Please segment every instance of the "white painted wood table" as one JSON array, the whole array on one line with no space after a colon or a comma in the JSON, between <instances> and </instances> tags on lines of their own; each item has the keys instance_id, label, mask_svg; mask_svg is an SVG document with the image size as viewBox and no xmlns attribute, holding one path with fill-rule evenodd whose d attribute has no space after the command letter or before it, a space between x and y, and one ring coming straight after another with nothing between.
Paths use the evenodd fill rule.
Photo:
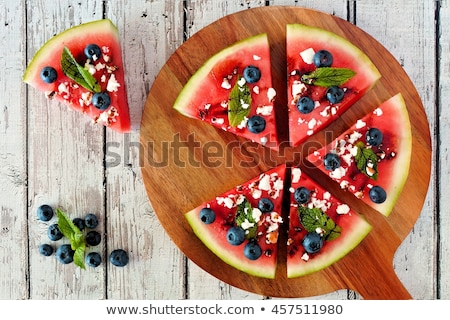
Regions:
<instances>
[{"instance_id":1,"label":"white painted wood table","mask_svg":"<svg viewBox=\"0 0 450 320\"><path fill-rule=\"evenodd\" d=\"M89 1L3 0L0 4L0 251L0 299L259 299L266 298L231 287L207 274L187 259L170 240L161 227L146 194L139 165L139 121L148 92L158 72L172 53L188 38L203 27L225 15L259 6L290 5L312 8L336 15L355 24L383 44L397 59L411 78L421 97L427 113L433 144L433 166L431 183L422 213L414 228L397 252L394 263L398 276L415 299L450 299L450 293L450 186L449 147L450 119L448 115L450 99L450 29L450 3L446 0L314 0L227 1L217 0ZM71 26L104 17L111 19L118 27L123 47L129 100L134 126L131 133L122 135L92 124L88 119L50 100L22 82L23 72L34 53L49 38ZM124 248L130 253L130 264L124 268L117 268L108 263L82 271L74 265L62 265L53 259L39 255L37 248L45 240L47 224L36 219L36 208L43 203L64 208L72 218L92 211L99 216L103 240L99 248L105 261L113 248ZM320 299L358 299L358 294L342 290L315 298Z\"/></svg>"}]
</instances>

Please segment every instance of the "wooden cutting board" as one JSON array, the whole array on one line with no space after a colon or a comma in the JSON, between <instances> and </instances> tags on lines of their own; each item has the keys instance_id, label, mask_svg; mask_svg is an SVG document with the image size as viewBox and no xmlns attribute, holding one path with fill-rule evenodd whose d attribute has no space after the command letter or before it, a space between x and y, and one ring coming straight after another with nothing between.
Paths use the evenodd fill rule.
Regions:
<instances>
[{"instance_id":1,"label":"wooden cutting board","mask_svg":"<svg viewBox=\"0 0 450 320\"><path fill-rule=\"evenodd\" d=\"M303 297L320 295L345 288L355 290L366 299L411 299L410 295L396 275L393 268L393 260L396 250L411 230L420 214L428 188L431 170L431 142L428 122L421 101L413 84L395 58L378 42L359 28L337 17L316 11L295 7L276 7L272 6L247 10L227 16L209 25L191 37L174 53L160 71L149 93L143 114L140 137L142 173L149 199L161 223L173 241L187 257L215 277L233 286L262 295L278 297ZM339 134L364 114L397 93L402 93L407 105L412 126L413 140L413 150L409 175L403 191L391 215L385 218L342 190L319 172L306 165L302 160L311 149L330 140L324 131L313 136L302 146L295 149L283 147L279 153L216 129L200 120L185 118L171 107L183 86L191 76L211 55L241 39L265 32L270 39L275 88L277 92L277 114L280 126L287 123L286 90L285 28L287 23L301 23L329 30L351 41L365 52L379 69L383 76L376 86L326 130ZM280 262L275 279L263 279L245 274L224 263L212 253L197 239L184 217L184 213L219 194L240 184L281 163L298 164L319 182L368 219L374 229L350 254L328 268L310 275L293 279L286 279L285 248L280 246ZM284 245L286 239L284 235L279 243ZM282 137L287 138L287 132L283 132Z\"/></svg>"}]
</instances>

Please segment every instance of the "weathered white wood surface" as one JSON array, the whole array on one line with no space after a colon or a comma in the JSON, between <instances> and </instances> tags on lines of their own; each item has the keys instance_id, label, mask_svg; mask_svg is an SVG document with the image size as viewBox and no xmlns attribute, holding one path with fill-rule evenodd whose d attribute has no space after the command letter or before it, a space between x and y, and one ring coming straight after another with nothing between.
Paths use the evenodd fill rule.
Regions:
<instances>
[{"instance_id":1,"label":"weathered white wood surface","mask_svg":"<svg viewBox=\"0 0 450 320\"><path fill-rule=\"evenodd\" d=\"M448 159L450 119L447 115L450 101L450 32L445 22L450 19L450 1L418 0L322 0L224 1L220 0L88 1L5 0L0 3L0 38L2 46L0 56L0 185L0 299L260 299L265 298L229 286L208 275L184 257L161 228L149 202L142 181L139 159L139 121L146 96L160 68L183 41L208 24L225 15L259 6L272 5L292 5L318 9L351 21L382 43L402 64L416 86L426 108L435 147L433 177L423 212L414 229L398 251L394 262L396 272L415 299L450 299L450 241L447 235L450 230L449 208L450 176ZM52 101L22 83L22 76L28 62L39 47L52 36L71 26L104 17L110 18L119 29L123 47L129 98L134 129L130 134L120 135L91 125L90 121ZM116 268L105 262L99 268L82 271L74 266L62 266L53 259L40 256L36 247L45 240L47 224L36 219L36 208L44 203L64 208L72 217L81 216L90 211L99 215L103 240L99 248L105 261L113 249L121 247L129 251L131 260L127 268ZM357 293L342 291L315 298L326 299L358 299Z\"/></svg>"}]
</instances>

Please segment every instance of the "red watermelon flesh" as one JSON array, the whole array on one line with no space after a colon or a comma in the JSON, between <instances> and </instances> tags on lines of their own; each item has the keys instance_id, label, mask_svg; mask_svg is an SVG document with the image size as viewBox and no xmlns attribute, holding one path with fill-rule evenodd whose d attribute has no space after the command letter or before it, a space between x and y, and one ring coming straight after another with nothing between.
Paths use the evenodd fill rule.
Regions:
<instances>
[{"instance_id":1,"label":"red watermelon flesh","mask_svg":"<svg viewBox=\"0 0 450 320\"><path fill-rule=\"evenodd\" d=\"M214 253L225 262L239 270L255 276L274 279L277 265L278 239L279 227L282 222L281 214L286 165L280 165L243 184L236 187L202 204L185 215L194 232L201 241ZM246 212L251 215L239 220L245 222L239 225L247 232L247 237L243 243L238 245L231 245L227 239L227 232L237 225L237 214L239 205L245 201L251 209L251 213L247 207ZM255 260L248 259L244 253L245 247L250 243L256 243L261 249L261 255ZM212 209L215 214L214 222L207 224L201 218L200 213L203 208ZM259 201L264 198L269 199L274 206L269 212L260 211Z\"/></svg>"},{"instance_id":2,"label":"red watermelon flesh","mask_svg":"<svg viewBox=\"0 0 450 320\"><path fill-rule=\"evenodd\" d=\"M94 123L100 123L119 132L130 132L130 120L123 66L121 47L119 41L118 30L110 20L104 19L78 25L66 30L47 41L36 53L26 69L24 76L24 82L45 93L48 98L53 98L63 102L71 108L80 112L93 119ZM107 93L111 101L110 106L101 110L93 106L92 99L95 92L85 88L70 78L65 74L61 65L62 54L64 46L68 49L77 63L91 74L99 85L98 91ZM57 76L55 82L49 83L42 80L41 72L44 67L51 67L56 70ZM101 50L101 56L88 59L84 53L84 49L91 44L96 44Z\"/></svg>"},{"instance_id":3,"label":"red watermelon flesh","mask_svg":"<svg viewBox=\"0 0 450 320\"><path fill-rule=\"evenodd\" d=\"M286 47L287 55L287 71L288 77L287 81L290 142L292 146L297 146L313 134L327 126L364 95L376 82L380 77L380 73L367 56L358 48L347 40L331 32L314 27L297 24L287 25ZM326 70L332 68L342 68L354 71L355 75L339 87L344 90L344 99L338 103L330 103L326 97L327 87L306 83L302 78L305 74L309 75L318 69ZM333 58L330 68L318 68L313 62L313 54L321 50L329 51ZM305 96L311 98L314 103L314 109L309 113L301 113L296 106L298 100Z\"/></svg>"},{"instance_id":4,"label":"red watermelon flesh","mask_svg":"<svg viewBox=\"0 0 450 320\"><path fill-rule=\"evenodd\" d=\"M269 42L266 34L261 34L240 41L224 49L211 57L205 63L188 81L180 93L174 105L175 109L186 116L202 120L220 129L230 132L274 149L278 149L278 140L274 104L276 93L272 86L272 79ZM260 132L251 132L248 127L249 119L257 114L265 120L265 128ZM249 66L254 66L260 70L261 78L254 83L246 82L244 76L244 69ZM247 90L251 99L251 103L242 99L235 99L231 91L239 85L239 91ZM237 113L231 106L231 100L237 101L239 111ZM246 116L237 116L230 122L229 114L237 114L241 112Z\"/></svg>"},{"instance_id":5,"label":"red watermelon flesh","mask_svg":"<svg viewBox=\"0 0 450 320\"><path fill-rule=\"evenodd\" d=\"M332 179L340 184L341 188L347 190L385 216L389 215L401 192L408 176L412 147L412 135L408 112L402 94L397 94L382 104L357 122L336 139L326 146L313 152L307 157L308 161L315 165ZM333 170L326 170L324 163L324 157L330 153L338 155L340 162L340 166ZM382 134L381 144L374 146L369 144L366 137L367 133L374 128L380 130ZM385 200L381 199L373 201L370 196L370 192L373 187L382 188L386 194ZM371 156L376 158L371 160Z\"/></svg>"},{"instance_id":6,"label":"red watermelon flesh","mask_svg":"<svg viewBox=\"0 0 450 320\"><path fill-rule=\"evenodd\" d=\"M298 168L293 168L291 172L290 203L287 260L287 277L292 278L302 276L326 268L347 254L361 242L372 228L366 220L352 210L347 204L343 203L319 185ZM317 252L307 252L302 242L309 232L319 234L322 241L322 248ZM297 188L305 188L309 193L309 197L305 197L299 205L294 196ZM328 221L325 227L324 221Z\"/></svg>"}]
</instances>

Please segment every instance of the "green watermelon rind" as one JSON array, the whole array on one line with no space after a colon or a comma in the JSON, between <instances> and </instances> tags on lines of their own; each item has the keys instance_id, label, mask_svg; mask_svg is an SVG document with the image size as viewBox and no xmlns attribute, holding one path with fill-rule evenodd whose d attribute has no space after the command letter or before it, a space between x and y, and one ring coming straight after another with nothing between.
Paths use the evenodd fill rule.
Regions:
<instances>
[{"instance_id":1,"label":"green watermelon rind","mask_svg":"<svg viewBox=\"0 0 450 320\"><path fill-rule=\"evenodd\" d=\"M308 262L296 263L289 260L293 258L288 258L287 271L287 277L290 278L305 276L324 269L334 264L348 254L355 248L356 248L372 229L372 227L363 217L359 216L355 213L353 213L355 216L350 225L352 229L346 236L341 235L342 239L330 240L339 242L339 246L335 247L334 250L328 251L324 245L323 250L323 255L312 257ZM299 260L300 257L296 256Z\"/></svg>"},{"instance_id":2,"label":"green watermelon rind","mask_svg":"<svg viewBox=\"0 0 450 320\"><path fill-rule=\"evenodd\" d=\"M62 50L61 44L73 39L76 36L82 36L84 31L91 31L92 29L99 30L109 31L110 35L114 35L115 41L119 42L119 37L118 30L111 20L107 19L95 20L97 21L88 22L75 26L65 30L48 40L35 54L28 65L23 77L24 83L32 84L31 82L40 72L39 68L48 55L53 55L54 49Z\"/></svg>"},{"instance_id":3,"label":"green watermelon rind","mask_svg":"<svg viewBox=\"0 0 450 320\"><path fill-rule=\"evenodd\" d=\"M365 71L365 78L371 77L372 86L366 89L368 90L373 87L381 77L381 74L377 68L366 54L358 47L348 40L330 31L316 27L299 24L287 24L287 35L293 35L288 37L295 39L300 33L302 38L304 37L312 39L321 39L322 41L326 41L332 44L346 49L347 53L351 54L361 67L364 66L363 70Z\"/></svg>"},{"instance_id":4,"label":"green watermelon rind","mask_svg":"<svg viewBox=\"0 0 450 320\"><path fill-rule=\"evenodd\" d=\"M254 261L247 259L242 256L233 255L228 252L224 246L225 239L218 239L217 235L212 233L216 230L212 228L202 222L199 218L199 214L200 208L196 208L186 213L185 217L192 229L194 233L210 251L214 253L216 256L229 265L241 271L253 276L271 279L275 278L276 266L268 268L266 264L261 263L258 260Z\"/></svg>"},{"instance_id":5,"label":"green watermelon rind","mask_svg":"<svg viewBox=\"0 0 450 320\"><path fill-rule=\"evenodd\" d=\"M199 86L207 77L212 69L218 62L222 61L237 52L248 47L266 45L268 42L267 33L262 33L239 41L230 46L223 49L208 59L191 77L184 86L174 103L173 108L182 114L186 116L194 118L196 117L191 111L190 101L198 94Z\"/></svg>"}]
</instances>

